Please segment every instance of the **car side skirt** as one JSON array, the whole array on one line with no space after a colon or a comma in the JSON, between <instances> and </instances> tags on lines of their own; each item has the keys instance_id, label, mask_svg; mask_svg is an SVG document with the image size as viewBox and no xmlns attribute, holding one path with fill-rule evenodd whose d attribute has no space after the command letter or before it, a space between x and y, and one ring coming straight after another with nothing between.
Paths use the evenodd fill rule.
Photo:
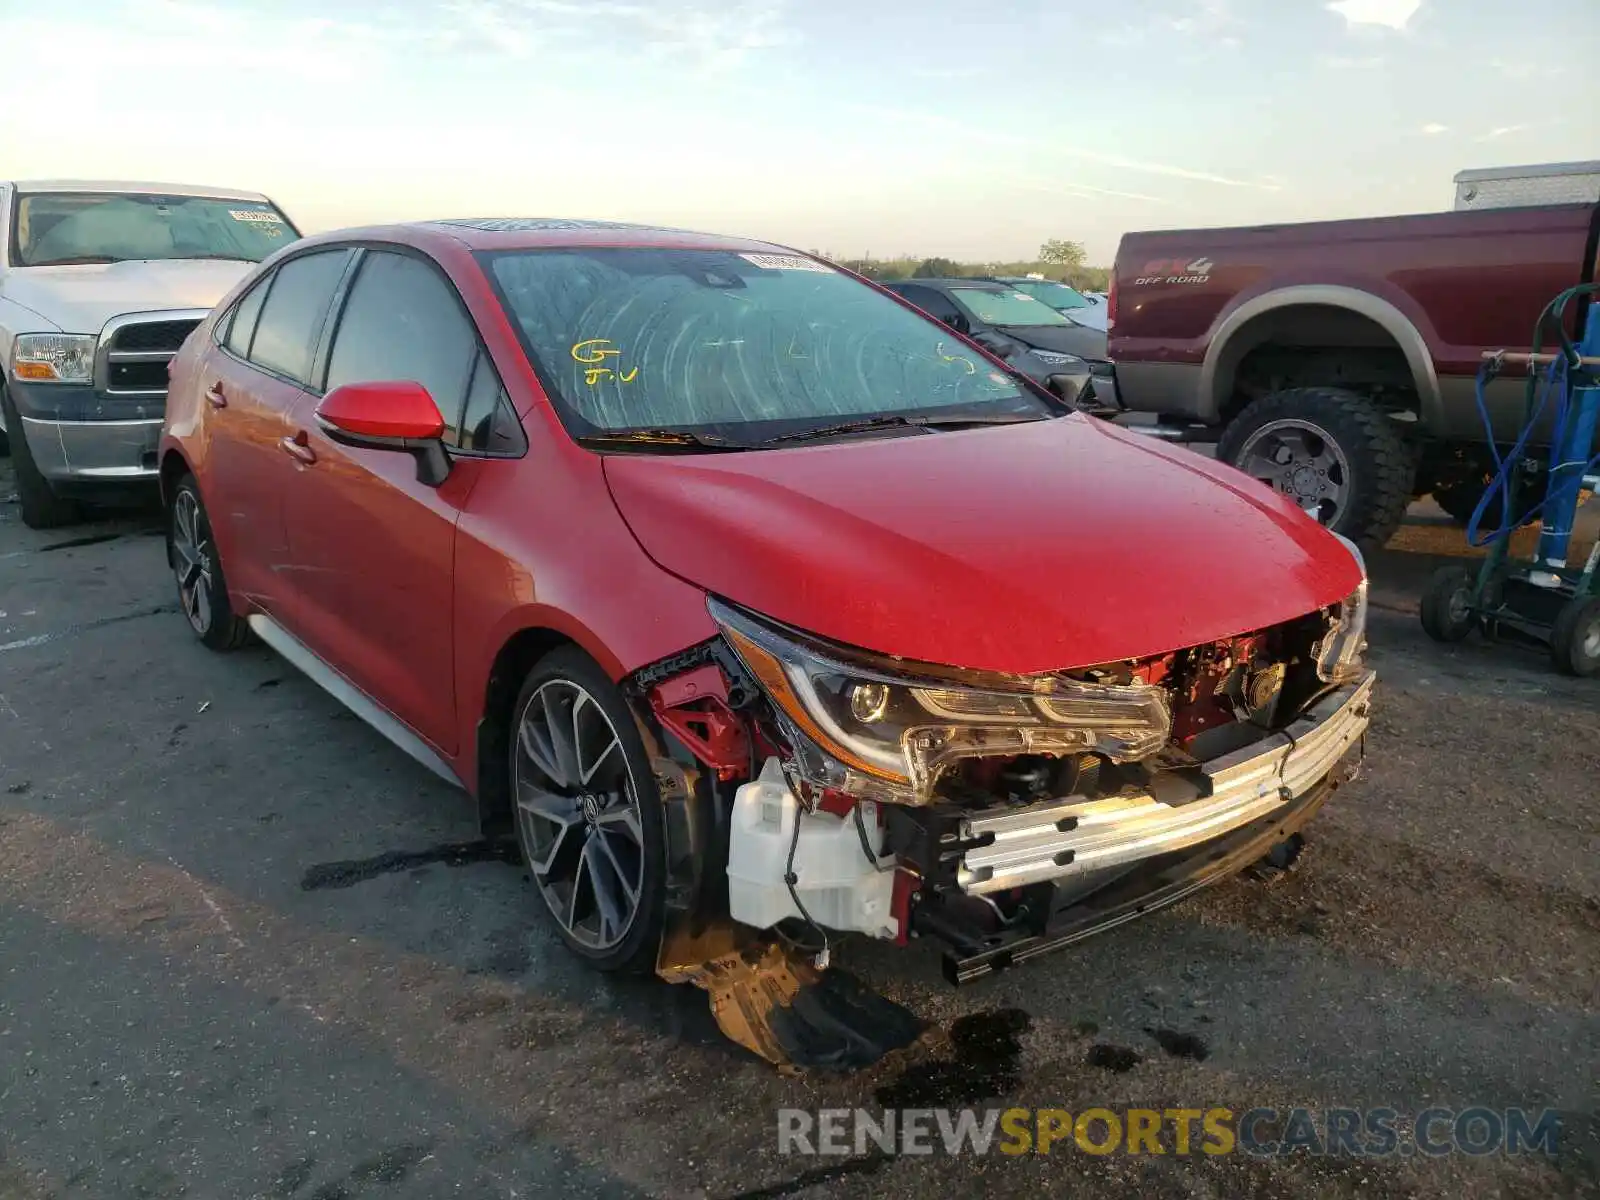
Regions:
<instances>
[{"instance_id":1,"label":"car side skirt","mask_svg":"<svg viewBox=\"0 0 1600 1200\"><path fill-rule=\"evenodd\" d=\"M251 629L262 641L396 746L440 778L457 787L464 786L444 759L429 745L269 616L257 612L247 618Z\"/></svg>"}]
</instances>

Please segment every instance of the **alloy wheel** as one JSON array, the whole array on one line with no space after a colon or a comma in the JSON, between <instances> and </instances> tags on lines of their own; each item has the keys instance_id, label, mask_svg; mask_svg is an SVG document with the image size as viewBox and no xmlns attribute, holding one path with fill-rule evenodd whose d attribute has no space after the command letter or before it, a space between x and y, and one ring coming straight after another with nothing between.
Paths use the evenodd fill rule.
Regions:
<instances>
[{"instance_id":1,"label":"alloy wheel","mask_svg":"<svg viewBox=\"0 0 1600 1200\"><path fill-rule=\"evenodd\" d=\"M213 619L213 587L212 548L205 520L200 511L198 500L192 490L184 488L174 497L171 540L173 564L183 610L194 631L203 637L210 631Z\"/></svg>"},{"instance_id":2,"label":"alloy wheel","mask_svg":"<svg viewBox=\"0 0 1600 1200\"><path fill-rule=\"evenodd\" d=\"M611 950L627 936L640 910L645 857L638 796L618 733L602 707L583 686L566 678L555 678L535 689L518 718L512 772L519 834L532 874L548 906L574 943L596 952Z\"/></svg>"},{"instance_id":3,"label":"alloy wheel","mask_svg":"<svg viewBox=\"0 0 1600 1200\"><path fill-rule=\"evenodd\" d=\"M1332 436L1318 425L1300 418L1272 421L1252 433L1241 448L1236 461L1237 468L1272 487L1327 527L1334 525L1347 506L1352 486L1347 458Z\"/></svg>"}]
</instances>

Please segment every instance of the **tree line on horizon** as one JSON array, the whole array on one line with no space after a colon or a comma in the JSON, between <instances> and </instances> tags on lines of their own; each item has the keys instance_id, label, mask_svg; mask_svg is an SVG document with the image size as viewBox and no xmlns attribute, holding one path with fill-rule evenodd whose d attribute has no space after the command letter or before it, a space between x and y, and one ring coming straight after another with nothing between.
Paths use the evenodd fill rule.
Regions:
<instances>
[{"instance_id":1,"label":"tree line on horizon","mask_svg":"<svg viewBox=\"0 0 1600 1200\"><path fill-rule=\"evenodd\" d=\"M878 280L909 278L962 278L1040 274L1046 278L1066 283L1082 291L1105 292L1110 284L1111 268L1088 266L1082 243L1061 239L1052 239L1043 243L1034 261L962 262L941 256L923 257L904 255L883 259L868 256L853 258L817 251L811 252L871 279Z\"/></svg>"}]
</instances>

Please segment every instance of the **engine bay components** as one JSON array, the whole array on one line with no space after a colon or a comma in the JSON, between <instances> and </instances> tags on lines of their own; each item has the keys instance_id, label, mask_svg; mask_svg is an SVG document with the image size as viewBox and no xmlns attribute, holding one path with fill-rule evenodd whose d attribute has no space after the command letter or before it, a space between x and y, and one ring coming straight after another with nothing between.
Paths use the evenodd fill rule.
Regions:
<instances>
[{"instance_id":1,"label":"engine bay components","mask_svg":"<svg viewBox=\"0 0 1600 1200\"><path fill-rule=\"evenodd\" d=\"M774 1063L864 1061L908 1027L830 964L840 933L896 942L929 936L944 944L947 977L958 983L1105 929L1232 873L1294 837L1331 792L1359 769L1376 676L1365 666L1365 584L1341 603L1275 627L1146 659L1021 678L892 660L827 643L716 601L709 606L724 635L634 679L633 687L669 756L658 768L683 810L703 813L698 868L674 873L701 881L699 905L677 905L657 973L705 989L721 1027L736 1041Z\"/></svg>"}]
</instances>

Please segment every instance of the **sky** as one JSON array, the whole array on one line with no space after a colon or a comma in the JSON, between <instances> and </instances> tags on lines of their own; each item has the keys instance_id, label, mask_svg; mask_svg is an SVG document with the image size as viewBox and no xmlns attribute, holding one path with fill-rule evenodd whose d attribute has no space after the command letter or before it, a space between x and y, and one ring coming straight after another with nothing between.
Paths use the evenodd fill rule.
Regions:
<instances>
[{"instance_id":1,"label":"sky","mask_svg":"<svg viewBox=\"0 0 1600 1200\"><path fill-rule=\"evenodd\" d=\"M1600 0L743 0L0 0L0 168L19 178L113 178L226 185L268 192L307 233L354 224L448 216L563 216L643 221L758 237L844 256L940 255L967 260L1028 259L1048 237L1084 242L1092 263L1108 264L1124 231L1301 220L1448 209L1459 169L1600 158Z\"/></svg>"}]
</instances>

